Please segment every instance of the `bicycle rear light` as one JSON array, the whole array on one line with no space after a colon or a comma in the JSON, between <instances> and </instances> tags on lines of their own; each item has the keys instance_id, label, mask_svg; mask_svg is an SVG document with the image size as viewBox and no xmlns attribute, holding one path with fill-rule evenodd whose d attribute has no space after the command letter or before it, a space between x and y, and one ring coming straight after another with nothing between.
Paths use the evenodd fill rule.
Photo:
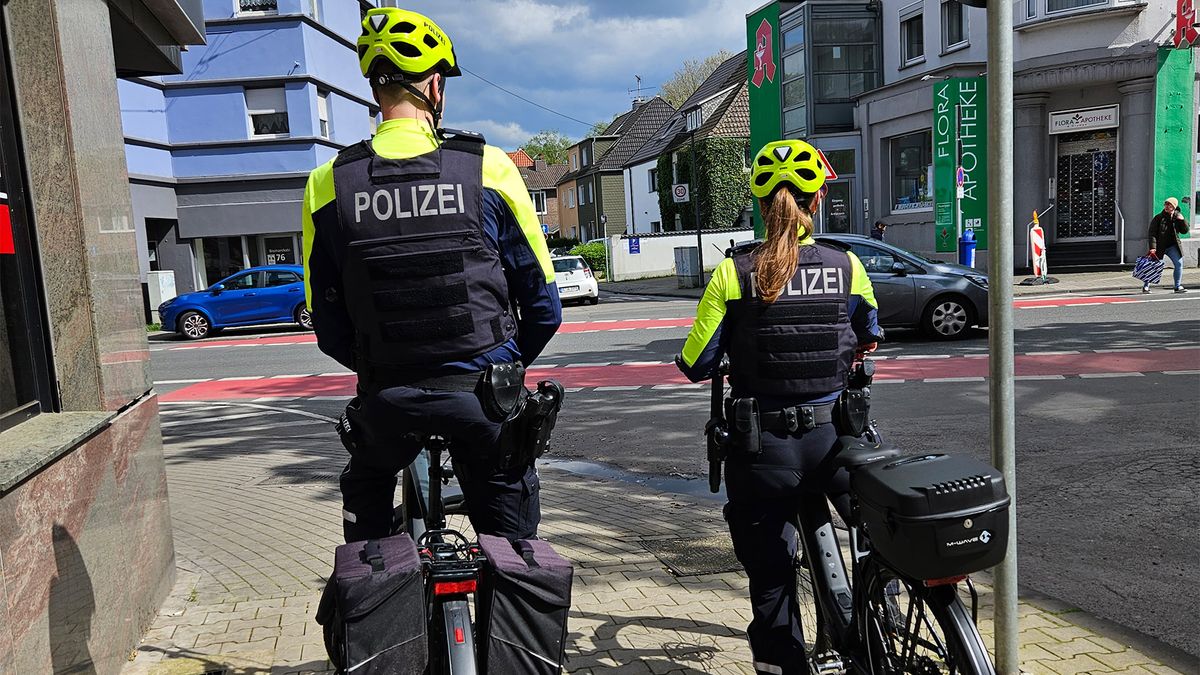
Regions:
<instances>
[{"instance_id":1,"label":"bicycle rear light","mask_svg":"<svg viewBox=\"0 0 1200 675\"><path fill-rule=\"evenodd\" d=\"M458 595L476 592L477 584L477 580L471 579L470 580L447 582L434 582L434 595L438 596L445 595Z\"/></svg>"},{"instance_id":2,"label":"bicycle rear light","mask_svg":"<svg viewBox=\"0 0 1200 675\"><path fill-rule=\"evenodd\" d=\"M955 584L967 578L967 575L959 575L957 576L953 576L926 580L923 582L925 586L932 587Z\"/></svg>"},{"instance_id":3,"label":"bicycle rear light","mask_svg":"<svg viewBox=\"0 0 1200 675\"><path fill-rule=\"evenodd\" d=\"M459 627L455 627L454 632L454 637L456 644L463 644L465 641L465 636L463 628Z\"/></svg>"}]
</instances>

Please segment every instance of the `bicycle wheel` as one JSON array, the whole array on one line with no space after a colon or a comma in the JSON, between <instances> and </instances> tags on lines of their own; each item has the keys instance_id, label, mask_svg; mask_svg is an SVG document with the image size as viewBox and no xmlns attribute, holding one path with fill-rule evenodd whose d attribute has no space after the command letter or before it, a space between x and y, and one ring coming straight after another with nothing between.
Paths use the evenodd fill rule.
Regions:
<instances>
[{"instance_id":1,"label":"bicycle wheel","mask_svg":"<svg viewBox=\"0 0 1200 675\"><path fill-rule=\"evenodd\" d=\"M876 564L871 564L872 571L867 576L864 625L868 660L875 673L907 673L917 675L957 674L968 675L995 675L992 662L969 612L960 599L955 585L927 587L922 583L904 579Z\"/></svg>"},{"instance_id":2,"label":"bicycle wheel","mask_svg":"<svg viewBox=\"0 0 1200 675\"><path fill-rule=\"evenodd\" d=\"M796 555L794 562L796 577L796 597L804 642L805 654L809 656L828 650L830 641L824 622L817 608L817 600L814 589L811 571L806 563L802 551Z\"/></svg>"}]
</instances>

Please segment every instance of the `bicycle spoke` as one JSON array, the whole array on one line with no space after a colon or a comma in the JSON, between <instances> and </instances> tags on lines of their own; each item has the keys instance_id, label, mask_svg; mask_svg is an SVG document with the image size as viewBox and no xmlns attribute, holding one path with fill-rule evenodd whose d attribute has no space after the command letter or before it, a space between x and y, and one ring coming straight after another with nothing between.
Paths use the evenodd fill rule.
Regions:
<instances>
[{"instance_id":1,"label":"bicycle spoke","mask_svg":"<svg viewBox=\"0 0 1200 675\"><path fill-rule=\"evenodd\" d=\"M951 651L930 606L926 603L927 591L922 588L915 588L905 581L879 578L873 586L868 607L874 638L875 645L868 645L871 662L883 666L887 671L917 675L932 675L951 674L957 672Z\"/></svg>"}]
</instances>

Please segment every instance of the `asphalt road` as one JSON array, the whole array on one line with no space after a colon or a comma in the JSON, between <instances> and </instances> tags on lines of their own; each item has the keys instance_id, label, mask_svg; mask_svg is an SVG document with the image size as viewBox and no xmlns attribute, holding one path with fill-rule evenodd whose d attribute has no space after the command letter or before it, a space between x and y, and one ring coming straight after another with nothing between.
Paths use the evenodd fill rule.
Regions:
<instances>
[{"instance_id":1,"label":"asphalt road","mask_svg":"<svg viewBox=\"0 0 1200 675\"><path fill-rule=\"evenodd\" d=\"M1200 529L1200 428L1197 410L1200 403L1200 294L1090 299L1022 299L1016 310L1019 560L1022 585L1200 657L1200 622L1191 585L1200 574L1195 535ZM573 386L556 435L556 456L614 466L638 476L692 479L688 484L703 491L704 460L701 431L707 416L707 390L665 378L686 334L695 301L605 296L600 305L566 308L566 324L536 365L557 367L548 373ZM158 339L151 343L156 385L165 400L184 406L190 401L241 398L335 416L352 386L340 366L318 352L310 336L284 328L231 332L200 344ZM887 440L911 452L948 450L987 459L989 422L986 371L987 331L953 343L929 342L914 331L893 330L879 353L880 376L873 392L874 411Z\"/></svg>"}]
</instances>

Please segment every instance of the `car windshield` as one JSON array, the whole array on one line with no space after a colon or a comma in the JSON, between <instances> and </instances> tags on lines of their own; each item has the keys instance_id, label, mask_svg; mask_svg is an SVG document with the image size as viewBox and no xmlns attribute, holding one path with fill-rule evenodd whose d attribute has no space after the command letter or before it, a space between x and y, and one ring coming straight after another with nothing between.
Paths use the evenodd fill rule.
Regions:
<instances>
[{"instance_id":1,"label":"car windshield","mask_svg":"<svg viewBox=\"0 0 1200 675\"><path fill-rule=\"evenodd\" d=\"M580 258L564 258L553 260L553 267L555 272L562 273L585 269L585 262Z\"/></svg>"}]
</instances>

